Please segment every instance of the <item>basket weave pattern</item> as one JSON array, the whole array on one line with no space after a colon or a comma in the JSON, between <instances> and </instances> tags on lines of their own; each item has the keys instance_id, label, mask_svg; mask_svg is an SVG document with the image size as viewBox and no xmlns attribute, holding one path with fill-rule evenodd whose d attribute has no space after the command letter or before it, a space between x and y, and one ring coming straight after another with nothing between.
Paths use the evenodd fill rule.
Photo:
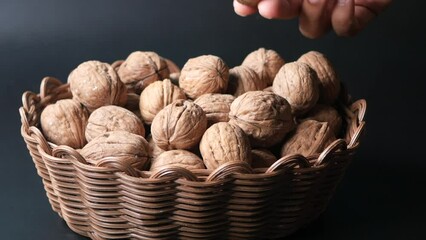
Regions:
<instances>
[{"instance_id":1,"label":"basket weave pattern","mask_svg":"<svg viewBox=\"0 0 426 240\"><path fill-rule=\"evenodd\" d=\"M324 211L336 187L359 145L359 138L364 128L364 116L366 109L366 102L362 99L343 107L347 125L345 138L337 140L325 149L321 154L308 159L300 155L287 156L279 160L267 169L253 169L245 163L228 163L213 171L206 170L192 171L177 167L167 167L155 172L142 172L129 167L106 161L104 165L99 167L89 165L76 150L66 146L57 146L47 141L40 130L39 119L41 112L45 106L60 99L71 98L68 84L64 84L54 78L48 77L42 80L40 93L24 92L23 97L23 106L19 109L22 123L21 133L36 167L53 210L61 216L72 230L79 234L95 239L234 239L244 239L275 238L287 236L316 218Z\"/></svg>"}]
</instances>

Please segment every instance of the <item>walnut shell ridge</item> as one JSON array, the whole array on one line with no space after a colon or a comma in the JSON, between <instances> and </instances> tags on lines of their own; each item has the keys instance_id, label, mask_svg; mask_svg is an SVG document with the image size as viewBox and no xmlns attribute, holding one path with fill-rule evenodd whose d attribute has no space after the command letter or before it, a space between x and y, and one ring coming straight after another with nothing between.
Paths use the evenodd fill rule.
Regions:
<instances>
[{"instance_id":1,"label":"walnut shell ridge","mask_svg":"<svg viewBox=\"0 0 426 240\"><path fill-rule=\"evenodd\" d=\"M292 62L286 64L280 69L273 82L273 92L278 95L286 99L290 104L292 108L292 113L297 116L307 112L317 103L319 96L319 88L318 79L314 70L304 63L296 62Z\"/></svg>"},{"instance_id":2,"label":"walnut shell ridge","mask_svg":"<svg viewBox=\"0 0 426 240\"><path fill-rule=\"evenodd\" d=\"M71 99L62 99L53 104L47 105L41 114L40 121L42 130L47 140L57 145L66 145L76 149L81 148L85 145L86 141L84 136L89 114L87 110L83 105L76 101Z\"/></svg>"},{"instance_id":3,"label":"walnut shell ridge","mask_svg":"<svg viewBox=\"0 0 426 240\"><path fill-rule=\"evenodd\" d=\"M157 81L151 84L145 88L142 92L140 96L140 100L139 105L140 113L145 123L150 124L153 120L156 114L166 106L179 99L186 99L186 95L180 88L175 85L168 79L164 79L163 81Z\"/></svg>"},{"instance_id":4,"label":"walnut shell ridge","mask_svg":"<svg viewBox=\"0 0 426 240\"><path fill-rule=\"evenodd\" d=\"M248 138L242 129L235 125L225 122L220 122L215 124L214 124L206 130L201 140L199 147L204 163L208 169L214 170L221 165L227 162L236 161L243 161L251 164L251 146Z\"/></svg>"},{"instance_id":5,"label":"walnut shell ridge","mask_svg":"<svg viewBox=\"0 0 426 240\"><path fill-rule=\"evenodd\" d=\"M227 92L237 97L246 92L251 91L262 90L268 86L266 82L262 80L256 72L252 69L246 66L238 66L230 69L228 88Z\"/></svg>"},{"instance_id":6,"label":"walnut shell ridge","mask_svg":"<svg viewBox=\"0 0 426 240\"><path fill-rule=\"evenodd\" d=\"M191 101L179 99L164 108L155 116L151 126L151 132L153 139L157 146L165 150L182 149L190 149L198 143L207 127L207 118L202 108Z\"/></svg>"},{"instance_id":7,"label":"walnut shell ridge","mask_svg":"<svg viewBox=\"0 0 426 240\"><path fill-rule=\"evenodd\" d=\"M88 61L80 64L77 68L72 71L68 77L68 82L74 99L81 103L91 112L97 108L107 105L118 105L122 106L126 103L127 97L126 89L124 85L120 80L116 72L109 64L98 61Z\"/></svg>"},{"instance_id":8,"label":"walnut shell ridge","mask_svg":"<svg viewBox=\"0 0 426 240\"><path fill-rule=\"evenodd\" d=\"M162 153L158 156L151 162L151 166L150 171L156 171L164 167L171 166L176 166L188 169L188 170L205 169L203 161L198 156L193 153L186 150L169 150L171 151L166 151Z\"/></svg>"},{"instance_id":9,"label":"walnut shell ridge","mask_svg":"<svg viewBox=\"0 0 426 240\"><path fill-rule=\"evenodd\" d=\"M284 59L275 51L273 50L263 48L259 48L259 49L249 53L243 61L242 65L250 68L254 70L260 77L260 79L268 85L272 85L274 79L279 70L285 63Z\"/></svg>"},{"instance_id":10,"label":"walnut shell ridge","mask_svg":"<svg viewBox=\"0 0 426 240\"><path fill-rule=\"evenodd\" d=\"M225 93L227 88L229 77L229 68L222 59L216 56L210 55L203 55L198 57L192 58L187 61L183 67L179 79L179 87L183 89L187 96L192 99L195 99L204 94L209 93Z\"/></svg>"},{"instance_id":11,"label":"walnut shell ridge","mask_svg":"<svg viewBox=\"0 0 426 240\"><path fill-rule=\"evenodd\" d=\"M148 51L135 51L130 54L126 59L119 67L117 72L121 79L126 85L128 89L130 89L139 94L142 90L150 84L158 80L163 80L169 76L169 72L168 68L167 63L164 58L163 58L154 52Z\"/></svg>"},{"instance_id":12,"label":"walnut shell ridge","mask_svg":"<svg viewBox=\"0 0 426 240\"><path fill-rule=\"evenodd\" d=\"M115 161L126 166L130 166L142 170L148 162L148 143L144 137L124 131L112 131L103 134L95 138L83 147L80 152L87 162L93 165L98 166L107 161Z\"/></svg>"},{"instance_id":13,"label":"walnut shell ridge","mask_svg":"<svg viewBox=\"0 0 426 240\"><path fill-rule=\"evenodd\" d=\"M125 131L139 135L145 137L145 129L143 124L141 120L131 111L119 106L110 105L101 107L92 112L89 117L88 122L85 133L86 140L89 142L98 136L111 131L119 131L117 130Z\"/></svg>"},{"instance_id":14,"label":"walnut shell ridge","mask_svg":"<svg viewBox=\"0 0 426 240\"><path fill-rule=\"evenodd\" d=\"M281 150L281 156L284 156L292 154L300 154L306 157L321 153L324 149L336 139L334 135L333 131L326 122L320 122L313 120L307 120L300 123L295 130L284 143Z\"/></svg>"},{"instance_id":15,"label":"walnut shell ridge","mask_svg":"<svg viewBox=\"0 0 426 240\"><path fill-rule=\"evenodd\" d=\"M336 73L331 63L324 54L316 51L311 51L302 55L297 61L305 63L309 65L316 73L318 77L320 85L319 86L320 94L320 98L319 100L321 103L330 104L334 103L338 97L340 92L341 85Z\"/></svg>"},{"instance_id":16,"label":"walnut shell ridge","mask_svg":"<svg viewBox=\"0 0 426 240\"><path fill-rule=\"evenodd\" d=\"M287 133L293 129L295 125L291 111L291 107L287 100L271 92L263 91L252 91L244 94L235 99L231 106L229 115L230 119L229 122L238 126L247 134L250 140L252 147L270 147L280 142L284 138Z\"/></svg>"},{"instance_id":17,"label":"walnut shell ridge","mask_svg":"<svg viewBox=\"0 0 426 240\"><path fill-rule=\"evenodd\" d=\"M220 94L210 93L208 94L204 94L197 98L194 103L198 105L202 108L206 115L208 122L208 126L218 122L229 122L229 116L230 106L235 99L235 97L231 95L227 94Z\"/></svg>"}]
</instances>

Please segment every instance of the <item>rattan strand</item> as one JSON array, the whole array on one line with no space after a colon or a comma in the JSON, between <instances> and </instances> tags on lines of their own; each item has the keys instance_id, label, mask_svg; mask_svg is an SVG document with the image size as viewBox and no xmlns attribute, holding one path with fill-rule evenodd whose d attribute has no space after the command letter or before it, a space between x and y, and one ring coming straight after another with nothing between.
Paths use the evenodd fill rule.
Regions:
<instances>
[{"instance_id":1,"label":"rattan strand","mask_svg":"<svg viewBox=\"0 0 426 240\"><path fill-rule=\"evenodd\" d=\"M45 106L58 100L71 97L68 84L61 83L58 79L47 77L42 80L39 94L24 92L22 99L23 105L19 110L21 117L21 134L26 144L42 182L52 209L60 215L72 230L79 234L96 239L251 239L284 237L301 228L319 216L325 209L347 167L357 150L365 125L366 102L362 100L349 104L350 96L346 94L342 95L342 110L346 118L346 129L344 137L334 142L320 154L308 159L300 155L285 156L268 168L252 169L247 163L233 162L225 164L213 172L208 170L192 171L177 167L165 167L156 172L147 172L135 170L130 164L117 164L111 159L107 159L98 166L89 165L76 150L66 146L57 146L47 141L40 130L39 117Z\"/></svg>"}]
</instances>

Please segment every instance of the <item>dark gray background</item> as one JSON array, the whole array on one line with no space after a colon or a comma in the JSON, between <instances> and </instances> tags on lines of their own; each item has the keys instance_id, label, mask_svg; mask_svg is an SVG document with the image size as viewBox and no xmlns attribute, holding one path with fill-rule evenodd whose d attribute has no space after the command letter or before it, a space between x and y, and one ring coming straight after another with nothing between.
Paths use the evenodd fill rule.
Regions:
<instances>
[{"instance_id":1,"label":"dark gray background","mask_svg":"<svg viewBox=\"0 0 426 240\"><path fill-rule=\"evenodd\" d=\"M302 54L311 50L321 51L329 57L354 98L364 98L368 101L367 131L355 160L350 167L327 211L321 218L288 239L425 239L423 229L426 225L426 212L424 192L426 181L423 175L426 170L424 147L425 126L424 121L425 73L425 15L421 6L422 1L396 1L358 36L351 38L340 38L331 33L318 40L305 39L298 31L297 20L287 21L269 21L257 16L242 18L233 13L232 0L212 1L188 0L122 0L65 1L49 0L1 0L0 5L0 93L3 112L1 118L0 170L0 233L3 239L79 239L50 208L41 183L21 136L18 109L21 104L21 94L27 90L38 92L40 81L44 76L55 76L65 82L69 72L81 62L92 59L109 62L124 58L132 51L141 50L155 51L182 66L188 58L204 54L212 54L222 57L230 67L238 65L248 53L260 47L273 49L280 53L286 61L294 61Z\"/></svg>"}]
</instances>

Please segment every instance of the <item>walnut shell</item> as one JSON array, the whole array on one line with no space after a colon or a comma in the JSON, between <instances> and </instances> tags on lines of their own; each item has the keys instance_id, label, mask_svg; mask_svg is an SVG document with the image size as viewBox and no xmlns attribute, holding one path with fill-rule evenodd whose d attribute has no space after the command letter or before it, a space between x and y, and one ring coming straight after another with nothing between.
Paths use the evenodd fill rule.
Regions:
<instances>
[{"instance_id":1,"label":"walnut shell","mask_svg":"<svg viewBox=\"0 0 426 240\"><path fill-rule=\"evenodd\" d=\"M140 95L136 94L137 93L128 92L127 95L127 101L123 108L125 108L133 113L140 119L142 119L139 106L140 99Z\"/></svg>"},{"instance_id":2,"label":"walnut shell","mask_svg":"<svg viewBox=\"0 0 426 240\"><path fill-rule=\"evenodd\" d=\"M251 164L251 146L248 138L242 129L235 125L225 122L220 122L213 125L205 131L200 143L200 151L207 169L215 169L219 166L227 162L234 161L243 161Z\"/></svg>"},{"instance_id":3,"label":"walnut shell","mask_svg":"<svg viewBox=\"0 0 426 240\"><path fill-rule=\"evenodd\" d=\"M265 88L264 87L263 91L272 92L273 92L273 90L272 86L270 86Z\"/></svg>"},{"instance_id":4,"label":"walnut shell","mask_svg":"<svg viewBox=\"0 0 426 240\"><path fill-rule=\"evenodd\" d=\"M126 85L130 89L139 94L145 87L154 82L158 80L163 80L169 76L169 72L166 61L161 57L157 53L148 51L135 51L130 54L127 58L120 66L117 72L121 79Z\"/></svg>"},{"instance_id":5,"label":"walnut shell","mask_svg":"<svg viewBox=\"0 0 426 240\"><path fill-rule=\"evenodd\" d=\"M202 95L195 100L194 103L200 106L206 114L208 122L208 126L218 122L228 122L229 118L228 113L229 115L230 107L231 103L235 100L234 96L227 94L214 94L211 93Z\"/></svg>"},{"instance_id":6,"label":"walnut shell","mask_svg":"<svg viewBox=\"0 0 426 240\"><path fill-rule=\"evenodd\" d=\"M114 69L109 64L96 61L88 61L81 64L71 72L68 78L68 82L74 99L81 103L91 112L97 108L107 105L118 105L122 106L126 103L127 97L125 85L120 80Z\"/></svg>"},{"instance_id":7,"label":"walnut shell","mask_svg":"<svg viewBox=\"0 0 426 240\"><path fill-rule=\"evenodd\" d=\"M274 79L279 70L285 63L284 59L274 50L270 50L263 48L259 48L258 50L254 51L247 55L242 64L242 65L253 69L259 75L261 80L265 82L268 85L272 85Z\"/></svg>"},{"instance_id":8,"label":"walnut shell","mask_svg":"<svg viewBox=\"0 0 426 240\"><path fill-rule=\"evenodd\" d=\"M228 88L227 92L237 97L246 92L251 91L262 90L267 87L267 83L261 79L257 73L252 69L248 67L244 66L238 66L230 69Z\"/></svg>"},{"instance_id":9,"label":"walnut shell","mask_svg":"<svg viewBox=\"0 0 426 240\"><path fill-rule=\"evenodd\" d=\"M75 148L80 148L84 146L86 142L84 135L85 129L89 116L87 109L77 101L70 99L63 99L65 100L60 100L53 104L47 105L41 114L40 121L43 133L47 140L58 145L66 145Z\"/></svg>"},{"instance_id":10,"label":"walnut shell","mask_svg":"<svg viewBox=\"0 0 426 240\"><path fill-rule=\"evenodd\" d=\"M170 166L176 166L188 169L188 170L205 169L203 161L195 154L185 150L169 150L171 151L166 151L162 153L156 158L152 161L150 171L157 171L163 167Z\"/></svg>"},{"instance_id":11,"label":"walnut shell","mask_svg":"<svg viewBox=\"0 0 426 240\"><path fill-rule=\"evenodd\" d=\"M317 74L319 80L320 86L320 97L319 101L322 103L329 104L333 104L338 97L340 92L340 82L334 69L330 61L326 57L326 56L319 52L315 51L311 51L304 54L296 61L305 63L309 65Z\"/></svg>"},{"instance_id":12,"label":"walnut shell","mask_svg":"<svg viewBox=\"0 0 426 240\"><path fill-rule=\"evenodd\" d=\"M300 154L306 157L321 153L324 149L336 139L332 130L326 122L320 122L313 120L307 120L300 123L295 130L284 143L281 150L281 156L284 156L292 154Z\"/></svg>"},{"instance_id":13,"label":"walnut shell","mask_svg":"<svg viewBox=\"0 0 426 240\"><path fill-rule=\"evenodd\" d=\"M273 163L277 161L277 159L273 153L266 149L253 149L251 150L252 158L252 162L251 164L252 168L265 168L270 167Z\"/></svg>"},{"instance_id":14,"label":"walnut shell","mask_svg":"<svg viewBox=\"0 0 426 240\"><path fill-rule=\"evenodd\" d=\"M307 64L298 62L292 62L284 65L277 74L273 83L273 91L287 100L290 104L292 108L292 113L297 116L307 112L317 103L319 96L319 88L318 79L315 72Z\"/></svg>"},{"instance_id":15,"label":"walnut shell","mask_svg":"<svg viewBox=\"0 0 426 240\"><path fill-rule=\"evenodd\" d=\"M231 123L236 125L243 129L248 136L253 147L269 147L274 145L281 141L289 131L293 129L295 125L291 111L291 108L287 100L273 93L264 91L252 91L244 94L235 99L231 106L229 115Z\"/></svg>"},{"instance_id":16,"label":"walnut shell","mask_svg":"<svg viewBox=\"0 0 426 240\"><path fill-rule=\"evenodd\" d=\"M321 104L317 104L314 108L310 110L307 114L301 121L311 120L315 120L321 122L327 122L335 135L335 136L339 136L340 133L342 128L342 118L341 116L336 109L331 106Z\"/></svg>"},{"instance_id":17,"label":"walnut shell","mask_svg":"<svg viewBox=\"0 0 426 240\"><path fill-rule=\"evenodd\" d=\"M222 59L216 56L210 55L203 55L198 57L189 59L185 64L182 69L179 79L179 85L183 90L189 98L194 99L204 94L209 93L225 93L228 84L229 76L229 69L225 63Z\"/></svg>"},{"instance_id":18,"label":"walnut shell","mask_svg":"<svg viewBox=\"0 0 426 240\"><path fill-rule=\"evenodd\" d=\"M134 166L133 167L141 170L148 163L148 143L144 137L124 131L112 131L103 134L95 138L82 148L80 152L87 162L93 165L99 166L103 161L116 161L122 164Z\"/></svg>"},{"instance_id":19,"label":"walnut shell","mask_svg":"<svg viewBox=\"0 0 426 240\"><path fill-rule=\"evenodd\" d=\"M190 149L198 143L207 127L207 118L202 108L191 101L179 99L164 108L155 116L151 126L151 132L154 142L161 148L165 150L182 149Z\"/></svg>"},{"instance_id":20,"label":"walnut shell","mask_svg":"<svg viewBox=\"0 0 426 240\"><path fill-rule=\"evenodd\" d=\"M178 87L171 83L170 79L166 79L162 81L157 81L151 84L145 88L142 92L140 96L140 100L139 105L141 115L145 123L150 124L153 120L156 114L166 106L178 99L186 99L185 93Z\"/></svg>"},{"instance_id":21,"label":"walnut shell","mask_svg":"<svg viewBox=\"0 0 426 240\"><path fill-rule=\"evenodd\" d=\"M144 126L142 122L135 114L128 110L122 107L111 105L101 107L92 112L89 118L85 133L86 140L89 142L98 136L103 134L107 132L120 130L125 131L136 134L145 137L145 130Z\"/></svg>"},{"instance_id":22,"label":"walnut shell","mask_svg":"<svg viewBox=\"0 0 426 240\"><path fill-rule=\"evenodd\" d=\"M156 145L152 137L152 135L149 135L147 139L149 145L149 149L148 153L149 157L151 160L156 158L162 153L166 151L162 149Z\"/></svg>"}]
</instances>

